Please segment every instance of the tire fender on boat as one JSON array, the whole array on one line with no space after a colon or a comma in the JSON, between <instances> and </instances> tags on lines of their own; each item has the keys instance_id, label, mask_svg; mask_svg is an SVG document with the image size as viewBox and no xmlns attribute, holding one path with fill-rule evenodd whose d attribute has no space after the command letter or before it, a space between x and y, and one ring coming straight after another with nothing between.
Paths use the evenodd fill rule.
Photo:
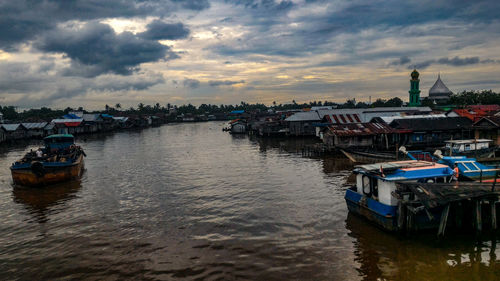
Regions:
<instances>
[{"instance_id":1,"label":"tire fender on boat","mask_svg":"<svg viewBox=\"0 0 500 281\"><path fill-rule=\"evenodd\" d=\"M42 163L40 162L35 162L31 164L31 169L36 176L38 177L42 177L44 176L46 172L44 167Z\"/></svg>"}]
</instances>

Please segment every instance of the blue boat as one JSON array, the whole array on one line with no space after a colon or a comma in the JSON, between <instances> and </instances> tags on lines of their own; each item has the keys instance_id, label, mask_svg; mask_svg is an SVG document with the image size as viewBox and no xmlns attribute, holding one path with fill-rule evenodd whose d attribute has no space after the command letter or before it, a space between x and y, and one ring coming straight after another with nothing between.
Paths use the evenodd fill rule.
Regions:
<instances>
[{"instance_id":1,"label":"blue boat","mask_svg":"<svg viewBox=\"0 0 500 281\"><path fill-rule=\"evenodd\" d=\"M478 181L483 182L483 181L487 182L493 180L498 169L496 167L485 165L480 163L474 158L468 158L465 156L440 156L440 159L438 163L446 164L450 167L454 167L456 163L459 170L459 177L468 180Z\"/></svg>"},{"instance_id":2,"label":"blue boat","mask_svg":"<svg viewBox=\"0 0 500 281\"><path fill-rule=\"evenodd\" d=\"M345 199L350 212L360 215L377 224L387 230L392 231L400 230L401 225L398 226L399 207L402 200L409 199L403 197L409 195L398 194L398 188L397 183L402 182L445 183L451 182L453 171L449 166L433 162L412 160L406 161L398 161L356 166L353 172L356 176L356 184L346 190ZM432 228L436 227L436 221L430 219L434 216L421 212L414 217L413 225L420 229ZM435 210L438 218L441 210Z\"/></svg>"},{"instance_id":3,"label":"blue boat","mask_svg":"<svg viewBox=\"0 0 500 281\"><path fill-rule=\"evenodd\" d=\"M415 160L420 160L425 159L429 161L435 162L446 165L453 169L456 163L459 170L459 176L460 180L473 181L488 182L493 180L496 176L497 171L498 171L497 167L481 164L483 163L478 162L476 158L469 158L466 156L443 156L440 150L435 151L433 156L429 152L415 151L407 151L404 149L400 150L407 155L410 159Z\"/></svg>"}]
</instances>

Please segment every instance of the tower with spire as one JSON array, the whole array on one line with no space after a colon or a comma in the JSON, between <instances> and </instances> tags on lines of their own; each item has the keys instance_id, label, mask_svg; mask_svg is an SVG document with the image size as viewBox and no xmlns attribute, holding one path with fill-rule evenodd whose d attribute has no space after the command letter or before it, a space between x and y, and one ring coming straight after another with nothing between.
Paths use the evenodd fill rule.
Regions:
<instances>
[{"instance_id":1,"label":"tower with spire","mask_svg":"<svg viewBox=\"0 0 500 281\"><path fill-rule=\"evenodd\" d=\"M415 68L411 74L410 86L409 97L409 102L408 106L412 107L421 105L420 98L419 81L419 74L418 72Z\"/></svg>"}]
</instances>

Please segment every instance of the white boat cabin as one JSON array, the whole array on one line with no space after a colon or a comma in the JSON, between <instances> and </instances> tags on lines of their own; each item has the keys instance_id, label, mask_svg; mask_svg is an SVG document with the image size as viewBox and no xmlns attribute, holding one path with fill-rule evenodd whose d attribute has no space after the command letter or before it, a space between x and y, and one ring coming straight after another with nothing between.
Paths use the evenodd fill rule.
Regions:
<instances>
[{"instance_id":1,"label":"white boat cabin","mask_svg":"<svg viewBox=\"0 0 500 281\"><path fill-rule=\"evenodd\" d=\"M386 205L395 206L398 204L398 200L392 194L396 189L396 182L428 182L432 183L436 182L450 182L453 171L446 165L424 161L411 160L407 161L398 161L356 166L354 172L356 175L356 192L363 195L378 201Z\"/></svg>"},{"instance_id":2,"label":"white boat cabin","mask_svg":"<svg viewBox=\"0 0 500 281\"><path fill-rule=\"evenodd\" d=\"M467 140L453 140L445 141L446 145L446 149L453 149L454 152L465 152L477 150L488 149L489 145L492 140L486 139L481 139L473 140L475 139L471 139Z\"/></svg>"}]
</instances>

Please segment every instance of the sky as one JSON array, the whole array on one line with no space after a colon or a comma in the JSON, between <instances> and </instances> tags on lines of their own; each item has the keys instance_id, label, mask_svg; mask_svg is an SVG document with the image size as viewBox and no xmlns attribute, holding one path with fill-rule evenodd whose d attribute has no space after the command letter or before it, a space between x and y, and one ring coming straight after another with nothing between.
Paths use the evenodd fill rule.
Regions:
<instances>
[{"instance_id":1,"label":"sky","mask_svg":"<svg viewBox=\"0 0 500 281\"><path fill-rule=\"evenodd\" d=\"M500 92L500 1L430 0L408 1L286 0L0 0L0 105L13 105L22 108L38 108L45 106L54 108L81 107L90 110L103 109L106 104L113 106L119 102L123 109L140 104L237 104L241 102L270 104L327 100L341 102L354 98L358 101L364 101L397 97L408 100L410 72L415 68L420 72L421 96L425 97L440 73L442 81L453 91L490 89Z\"/></svg>"}]
</instances>

